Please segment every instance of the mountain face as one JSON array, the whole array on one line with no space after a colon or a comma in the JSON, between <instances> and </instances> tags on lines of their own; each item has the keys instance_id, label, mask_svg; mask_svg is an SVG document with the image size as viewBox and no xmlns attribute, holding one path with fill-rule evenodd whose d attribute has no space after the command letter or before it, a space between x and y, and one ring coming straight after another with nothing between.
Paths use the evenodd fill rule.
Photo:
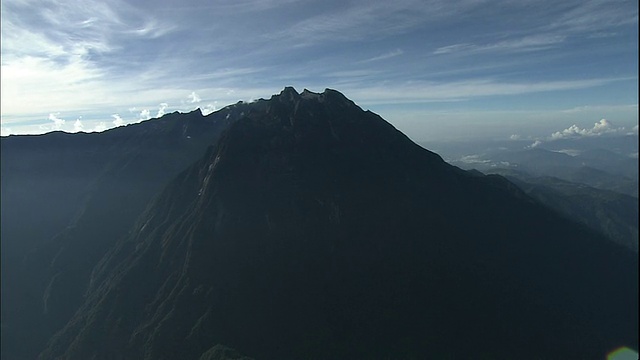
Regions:
<instances>
[{"instance_id":1,"label":"mountain face","mask_svg":"<svg viewBox=\"0 0 640 360\"><path fill-rule=\"evenodd\" d=\"M88 133L70 134L59 132L36 136L4 136L0 142L2 175L1 190L2 288L2 359L34 359L50 336L67 322L81 302L92 268L118 238L125 236L150 199L173 178L201 156L208 146L213 144L239 108L235 106L205 117L198 110L188 114L169 114L160 119L110 130L100 134Z\"/></svg>"},{"instance_id":2,"label":"mountain face","mask_svg":"<svg viewBox=\"0 0 640 360\"><path fill-rule=\"evenodd\" d=\"M466 172L445 163L439 156L416 145L380 117L361 109L337 91L327 90L320 94L288 88L269 99L224 109L215 116L228 120L218 141L212 138L209 146L164 185L126 231L110 236L104 251L86 261L87 279L69 280L82 296L40 355L40 359L197 359L253 357L257 359L308 358L599 359L621 345L638 349L638 255L548 210L502 177ZM82 257L87 248L71 240L64 246L71 259ZM96 223L81 218L75 224L90 234Z\"/></svg>"}]
</instances>

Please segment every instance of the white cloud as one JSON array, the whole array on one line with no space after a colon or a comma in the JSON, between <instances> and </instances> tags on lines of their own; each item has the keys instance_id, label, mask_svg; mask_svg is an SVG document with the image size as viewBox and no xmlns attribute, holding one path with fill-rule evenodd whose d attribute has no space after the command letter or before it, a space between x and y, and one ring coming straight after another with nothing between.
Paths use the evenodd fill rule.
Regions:
<instances>
[{"instance_id":1,"label":"white cloud","mask_svg":"<svg viewBox=\"0 0 640 360\"><path fill-rule=\"evenodd\" d=\"M2 3L2 62L1 66L2 100L2 115L13 115L41 113L51 109L63 109L67 112L80 108L103 109L127 103L121 100L140 89L133 89L127 79L116 76L101 63L101 58L108 53L113 60L122 53L124 41L154 39L171 29L171 19L165 19L160 23L146 12L136 8L126 1L118 0L106 2L95 0L50 0L43 2L22 0Z\"/></svg>"},{"instance_id":2,"label":"white cloud","mask_svg":"<svg viewBox=\"0 0 640 360\"><path fill-rule=\"evenodd\" d=\"M94 127L93 131L96 132L101 132L106 130L107 128L106 123L104 122L100 122Z\"/></svg>"},{"instance_id":3,"label":"white cloud","mask_svg":"<svg viewBox=\"0 0 640 360\"><path fill-rule=\"evenodd\" d=\"M558 150L555 152L562 153L563 153L573 157L580 155L582 151L581 150L573 149L560 149L562 150Z\"/></svg>"},{"instance_id":4,"label":"white cloud","mask_svg":"<svg viewBox=\"0 0 640 360\"><path fill-rule=\"evenodd\" d=\"M151 118L150 111L147 109L143 109L138 116L140 120L148 120Z\"/></svg>"},{"instance_id":5,"label":"white cloud","mask_svg":"<svg viewBox=\"0 0 640 360\"><path fill-rule=\"evenodd\" d=\"M628 132L627 135L638 135L639 133L639 128L637 123L631 130L631 131Z\"/></svg>"},{"instance_id":6,"label":"white cloud","mask_svg":"<svg viewBox=\"0 0 640 360\"><path fill-rule=\"evenodd\" d=\"M466 155L460 158L458 161L469 164L482 164L491 162L491 160L483 159L481 155L477 154L473 154L471 155Z\"/></svg>"},{"instance_id":7,"label":"white cloud","mask_svg":"<svg viewBox=\"0 0 640 360\"><path fill-rule=\"evenodd\" d=\"M193 104L193 103L197 103L201 101L201 98L194 92L193 92L188 96L189 98L189 102Z\"/></svg>"},{"instance_id":8,"label":"white cloud","mask_svg":"<svg viewBox=\"0 0 640 360\"><path fill-rule=\"evenodd\" d=\"M599 136L603 134L620 133L624 131L624 127L615 128L609 120L605 119L601 119L600 121L596 122L592 128L581 128L574 124L566 129L552 133L550 139L555 140L570 138L576 138L586 136Z\"/></svg>"},{"instance_id":9,"label":"white cloud","mask_svg":"<svg viewBox=\"0 0 640 360\"><path fill-rule=\"evenodd\" d=\"M81 121L81 117L78 117L74 123L74 132L79 132L83 131L84 127Z\"/></svg>"},{"instance_id":10,"label":"white cloud","mask_svg":"<svg viewBox=\"0 0 640 360\"><path fill-rule=\"evenodd\" d=\"M60 130L65 123L66 122L65 120L58 117L59 113L50 113L48 119L52 121L53 122L52 129L55 130Z\"/></svg>"},{"instance_id":11,"label":"white cloud","mask_svg":"<svg viewBox=\"0 0 640 360\"><path fill-rule=\"evenodd\" d=\"M532 149L537 147L543 143L543 142L539 140L535 140L532 144L525 147L527 149Z\"/></svg>"},{"instance_id":12,"label":"white cloud","mask_svg":"<svg viewBox=\"0 0 640 360\"><path fill-rule=\"evenodd\" d=\"M165 113L165 111L168 106L168 104L166 103L161 103L159 106L158 113L157 111L156 117L158 118L162 117Z\"/></svg>"},{"instance_id":13,"label":"white cloud","mask_svg":"<svg viewBox=\"0 0 640 360\"><path fill-rule=\"evenodd\" d=\"M573 137L577 137L587 135L588 131L587 129L582 129L577 126L578 125L573 124L572 126L561 131L555 132L551 135L551 139L555 140L560 139Z\"/></svg>"},{"instance_id":14,"label":"white cloud","mask_svg":"<svg viewBox=\"0 0 640 360\"><path fill-rule=\"evenodd\" d=\"M112 117L114 118L113 122L112 122L114 126L118 127L124 125L125 123L123 119L121 118L119 114L113 114Z\"/></svg>"},{"instance_id":15,"label":"white cloud","mask_svg":"<svg viewBox=\"0 0 640 360\"><path fill-rule=\"evenodd\" d=\"M511 141L512 140L517 140L521 139L521 135L517 134L513 134L509 137Z\"/></svg>"},{"instance_id":16,"label":"white cloud","mask_svg":"<svg viewBox=\"0 0 640 360\"><path fill-rule=\"evenodd\" d=\"M203 109L201 109L203 115L205 115L205 116L216 111L217 109L217 101L214 101L214 103L207 104Z\"/></svg>"}]
</instances>

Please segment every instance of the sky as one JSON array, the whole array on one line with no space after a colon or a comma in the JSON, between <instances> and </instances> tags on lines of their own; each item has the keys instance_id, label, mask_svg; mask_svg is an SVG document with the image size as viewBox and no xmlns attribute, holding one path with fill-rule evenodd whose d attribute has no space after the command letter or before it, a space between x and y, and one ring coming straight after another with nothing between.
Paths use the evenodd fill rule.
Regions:
<instances>
[{"instance_id":1,"label":"sky","mask_svg":"<svg viewBox=\"0 0 640 360\"><path fill-rule=\"evenodd\" d=\"M206 114L233 103L271 97L287 86L321 93L326 87L340 91L363 108L373 110L416 141L480 137L550 139L554 133L602 133L603 119L610 130L626 133L638 132L638 5L636 1L577 0L518 0L496 1L469 0L321 1L289 0L97 0L1 0L1 26L0 111L2 135L43 133L51 131L100 131L145 120L176 111L185 112L200 108Z\"/></svg>"}]
</instances>

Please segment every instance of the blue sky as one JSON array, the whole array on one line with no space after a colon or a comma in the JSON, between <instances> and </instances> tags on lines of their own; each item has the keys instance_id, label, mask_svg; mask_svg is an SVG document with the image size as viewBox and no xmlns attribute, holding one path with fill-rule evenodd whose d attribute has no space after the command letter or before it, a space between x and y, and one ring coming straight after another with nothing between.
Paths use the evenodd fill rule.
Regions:
<instances>
[{"instance_id":1,"label":"blue sky","mask_svg":"<svg viewBox=\"0 0 640 360\"><path fill-rule=\"evenodd\" d=\"M288 86L320 92L329 87L338 90L364 108L373 110L417 141L465 137L538 138L568 129L573 125L587 133L606 120L610 130L638 133L638 6L636 1L549 1L543 0L483 1L479 0L313 1L291 0L178 1L120 0L2 0L1 106L2 134L41 133L55 130L92 131L133 123L174 111L189 111L199 107L206 113L238 101L266 98Z\"/></svg>"}]
</instances>

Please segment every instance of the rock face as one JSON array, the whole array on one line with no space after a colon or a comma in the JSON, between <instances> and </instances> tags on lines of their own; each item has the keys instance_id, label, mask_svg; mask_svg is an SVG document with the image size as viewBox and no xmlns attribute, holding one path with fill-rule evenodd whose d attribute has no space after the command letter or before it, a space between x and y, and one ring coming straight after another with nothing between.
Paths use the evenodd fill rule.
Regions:
<instances>
[{"instance_id":1,"label":"rock face","mask_svg":"<svg viewBox=\"0 0 640 360\"><path fill-rule=\"evenodd\" d=\"M260 359L331 358L581 359L600 358L622 344L638 349L638 261L634 253L548 211L501 177L469 173L448 165L438 155L419 147L377 115L361 109L337 91L327 90L319 94L287 88L277 96L244 105L215 146L170 182L146 208L128 235L117 240L91 271L82 305L39 356L43 359L185 359L250 357Z\"/></svg>"}]
</instances>

